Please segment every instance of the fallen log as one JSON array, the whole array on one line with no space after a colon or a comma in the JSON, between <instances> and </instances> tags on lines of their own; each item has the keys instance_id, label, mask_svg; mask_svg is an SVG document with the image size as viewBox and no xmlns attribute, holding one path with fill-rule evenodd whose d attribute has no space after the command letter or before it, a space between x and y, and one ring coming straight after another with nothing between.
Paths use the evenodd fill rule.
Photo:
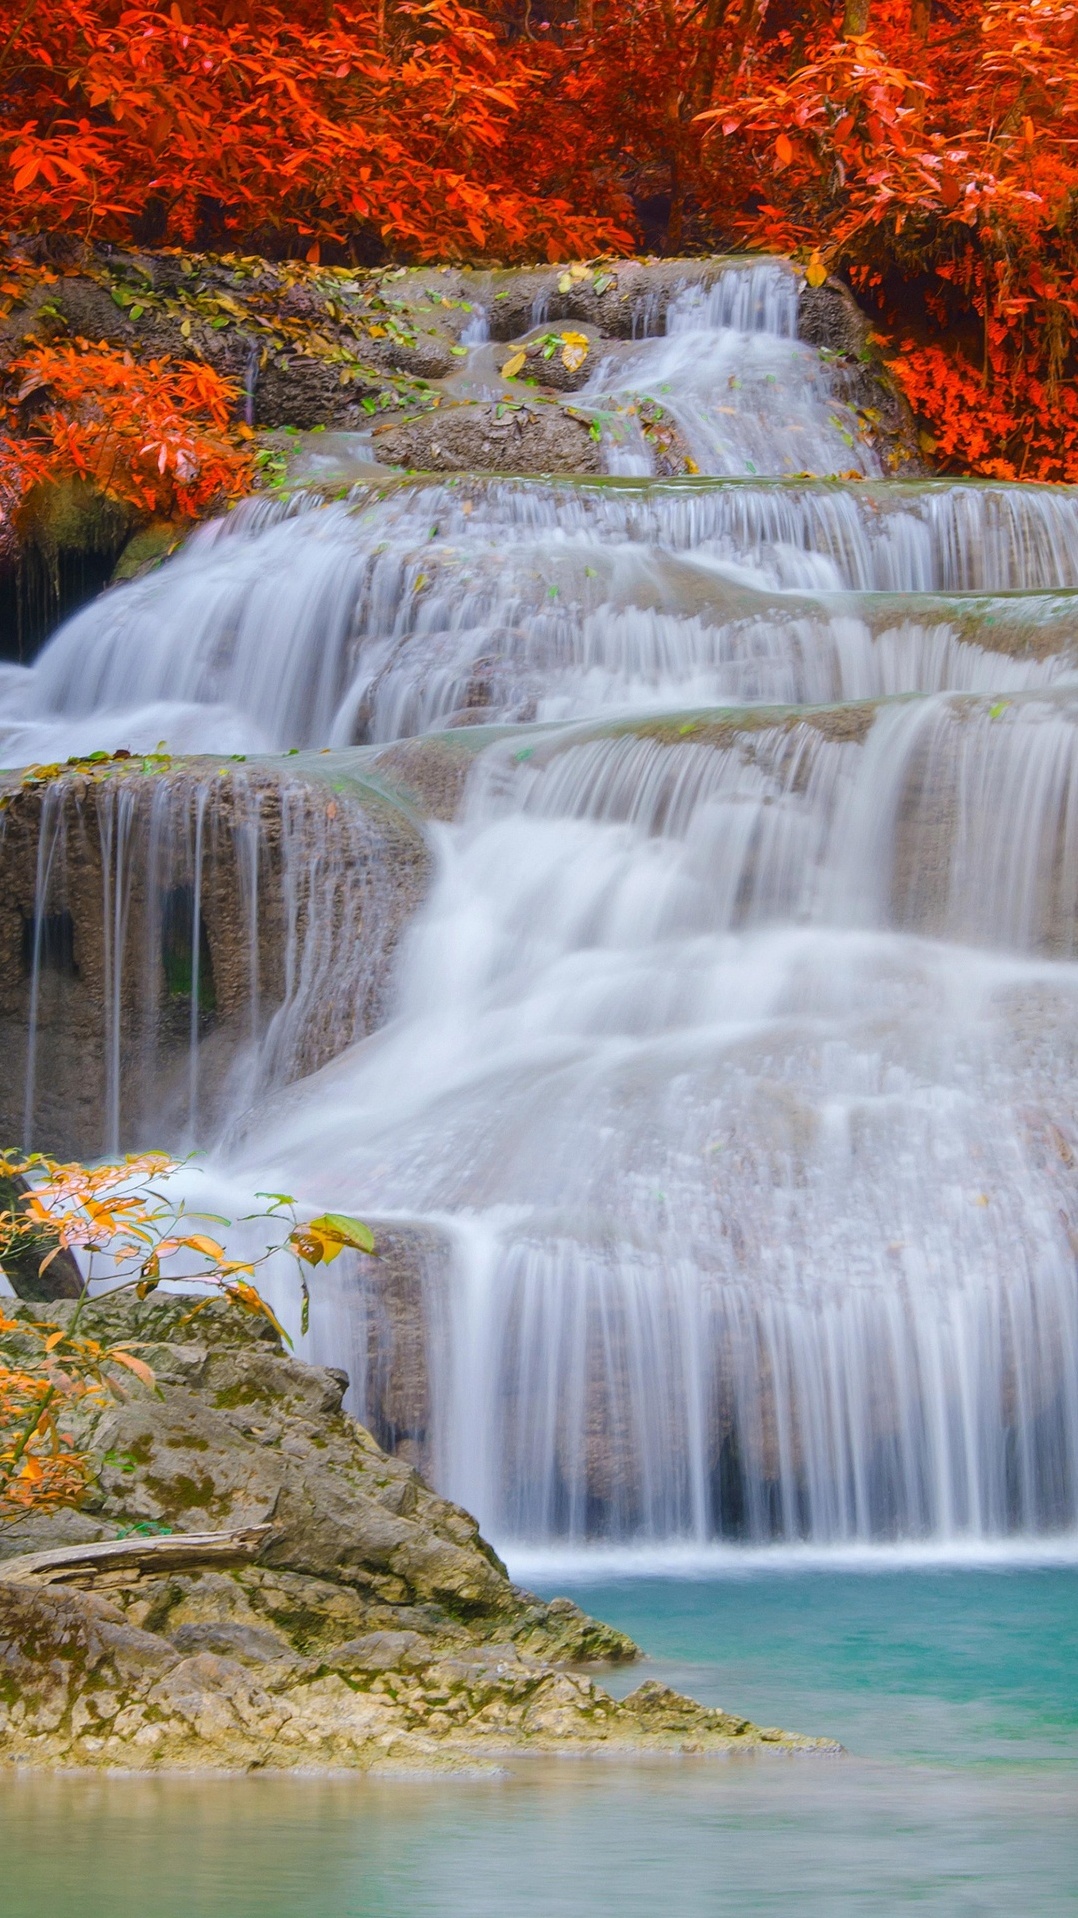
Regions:
<instances>
[{"instance_id":1,"label":"fallen log","mask_svg":"<svg viewBox=\"0 0 1078 1918\"><path fill-rule=\"evenodd\" d=\"M88 1585L105 1578L114 1583L119 1575L205 1569L251 1561L257 1557L273 1528L267 1524L211 1533L174 1533L153 1537L133 1537L53 1548L0 1561L0 1582Z\"/></svg>"}]
</instances>

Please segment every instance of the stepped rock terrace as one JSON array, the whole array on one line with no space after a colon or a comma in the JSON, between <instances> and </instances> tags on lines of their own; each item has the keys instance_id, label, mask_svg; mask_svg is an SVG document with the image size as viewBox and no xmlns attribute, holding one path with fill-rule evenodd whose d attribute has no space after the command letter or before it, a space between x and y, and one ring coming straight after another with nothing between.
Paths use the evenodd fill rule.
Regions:
<instances>
[{"instance_id":1,"label":"stepped rock terrace","mask_svg":"<svg viewBox=\"0 0 1078 1918\"><path fill-rule=\"evenodd\" d=\"M125 1137L149 1145L144 1112L209 1149L200 1189L230 1216L268 1186L371 1217L387 1242L385 1263L343 1256L315 1299L309 1350L350 1370L356 1412L503 1541L956 1542L1075 1531L1078 1520L1078 1193L1075 1176L1078 493L1070 489L901 477L841 366L806 334L790 269L730 262L659 300L570 398L597 426L584 476L379 473L375 439L356 436L349 455L363 470L337 501L313 478L314 436L298 448L294 495L248 503L145 578L101 596L0 687L0 753L13 762L117 746L222 755L173 775L155 841L152 805L121 777L105 804L61 779L53 796L8 809L3 844L22 877L8 943L27 955L13 1012L47 1049L62 970L82 950L87 1010L77 1074ZM162 1064L164 900L182 896L190 977L204 936L220 1012L190 991ZM498 362L479 322L461 360L461 405L498 408ZM698 473L663 477L639 407L661 403ZM40 1102L33 1066L17 1100L58 1138L64 1101ZM130 973L116 972L110 902L130 898ZM109 1014L105 968L133 982ZM110 809L134 821L118 862Z\"/></svg>"}]
</instances>

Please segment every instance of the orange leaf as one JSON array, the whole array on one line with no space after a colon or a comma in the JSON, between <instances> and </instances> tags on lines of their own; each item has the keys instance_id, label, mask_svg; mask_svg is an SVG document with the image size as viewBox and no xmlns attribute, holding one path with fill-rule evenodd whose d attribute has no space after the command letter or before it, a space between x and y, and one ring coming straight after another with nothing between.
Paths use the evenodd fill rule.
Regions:
<instances>
[{"instance_id":1,"label":"orange leaf","mask_svg":"<svg viewBox=\"0 0 1078 1918\"><path fill-rule=\"evenodd\" d=\"M781 167L784 168L790 164L794 157L794 148L786 133L780 133L775 140L775 153Z\"/></svg>"},{"instance_id":2,"label":"orange leaf","mask_svg":"<svg viewBox=\"0 0 1078 1918\"><path fill-rule=\"evenodd\" d=\"M155 1375L147 1363L122 1350L113 1350L108 1355L109 1360L128 1369L144 1383L151 1387L155 1385Z\"/></svg>"},{"instance_id":3,"label":"orange leaf","mask_svg":"<svg viewBox=\"0 0 1078 1918\"><path fill-rule=\"evenodd\" d=\"M207 1258L214 1260L225 1257L224 1248L208 1236L199 1234L194 1234L186 1237L180 1243L202 1254Z\"/></svg>"}]
</instances>

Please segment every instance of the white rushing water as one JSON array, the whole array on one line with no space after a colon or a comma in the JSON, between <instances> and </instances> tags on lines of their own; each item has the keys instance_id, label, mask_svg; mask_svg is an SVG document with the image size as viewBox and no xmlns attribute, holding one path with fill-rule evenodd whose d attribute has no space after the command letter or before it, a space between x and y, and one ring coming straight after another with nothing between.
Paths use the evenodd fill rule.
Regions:
<instances>
[{"instance_id":1,"label":"white rushing water","mask_svg":"<svg viewBox=\"0 0 1078 1918\"><path fill-rule=\"evenodd\" d=\"M470 481L401 486L321 511L244 508L150 578L102 598L66 626L35 666L0 687L0 750L8 760L120 743L227 750L386 742L480 718L518 724L477 756L460 819L433 830L438 877L405 942L391 1022L305 1081L235 1112L213 1163L222 1206L282 1185L313 1205L433 1222L450 1235L452 1262L428 1281L434 1475L502 1539L861 1544L1066 1536L1078 1526L1078 1059L1078 698L1072 652L1078 573L1078 495L1059 488L788 479L792 422L830 473L853 466L822 360L794 339L791 281L770 270L731 274L618 364L625 391L660 391L708 470L738 478L650 486ZM349 1359L348 1284L315 1328L321 1356ZM316 993L348 998L356 982L321 965ZM752 711L884 700L842 712Z\"/></svg>"}]
</instances>

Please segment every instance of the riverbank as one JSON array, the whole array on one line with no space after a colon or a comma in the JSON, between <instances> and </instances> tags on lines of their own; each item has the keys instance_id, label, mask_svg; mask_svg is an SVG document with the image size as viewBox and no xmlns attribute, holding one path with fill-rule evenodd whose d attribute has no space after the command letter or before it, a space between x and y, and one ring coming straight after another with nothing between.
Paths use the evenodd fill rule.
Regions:
<instances>
[{"instance_id":1,"label":"riverbank","mask_svg":"<svg viewBox=\"0 0 1078 1918\"><path fill-rule=\"evenodd\" d=\"M752 1749L834 1752L835 1743L767 1730L648 1680L620 1701L575 1668L585 1664L632 1661L638 1648L561 1598L545 1604L515 1585L467 1512L434 1494L404 1461L391 1458L341 1408L347 1375L287 1357L269 1322L175 1296L164 1301L97 1303L82 1314L84 1334L135 1345L154 1373L154 1385L134 1383L128 1400L84 1410L74 1432L93 1462L93 1486L84 1508L9 1524L0 1541L0 1764L116 1770L466 1769L517 1752L716 1754ZM15 1322L36 1312L63 1319L73 1307L14 1308ZM6 1355L18 1362L18 1331L5 1336Z\"/></svg>"},{"instance_id":2,"label":"riverbank","mask_svg":"<svg viewBox=\"0 0 1078 1918\"><path fill-rule=\"evenodd\" d=\"M1078 1866L1077 1577L1074 1572L973 1573L958 1571L871 1577L829 1574L616 1581L572 1586L575 1595L637 1634L655 1661L644 1668L764 1716L776 1696L840 1732L850 1752L839 1764L570 1764L550 1759L508 1761L488 1777L125 1779L121 1790L103 1780L17 1775L0 1799L6 1918L77 1908L84 1918L227 1918L422 1918L576 1918L649 1918L670 1907L686 1918L777 1918L795 1908L807 1918L886 1918L931 1912L933 1918L1055 1918L1072 1911Z\"/></svg>"}]
</instances>

